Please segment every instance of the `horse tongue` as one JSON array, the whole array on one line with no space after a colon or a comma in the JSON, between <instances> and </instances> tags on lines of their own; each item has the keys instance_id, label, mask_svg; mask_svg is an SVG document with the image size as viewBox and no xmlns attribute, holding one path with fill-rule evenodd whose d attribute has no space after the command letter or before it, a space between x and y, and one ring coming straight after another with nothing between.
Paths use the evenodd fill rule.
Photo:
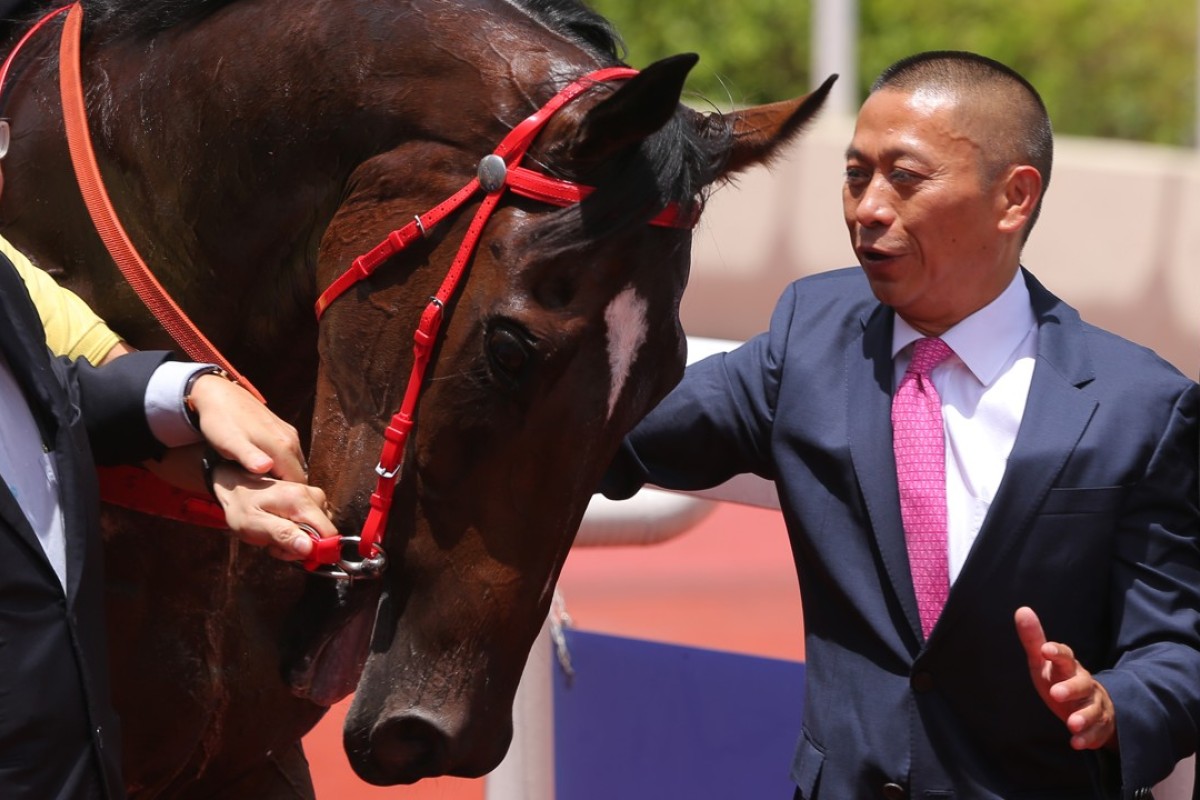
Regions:
<instances>
[{"instance_id":1,"label":"horse tongue","mask_svg":"<svg viewBox=\"0 0 1200 800\"><path fill-rule=\"evenodd\" d=\"M304 627L303 644L284 670L292 693L322 706L331 706L353 692L365 663L374 620L374 612L379 592L355 587L340 593L332 608L324 603L323 613L310 614ZM301 609L312 604L301 602Z\"/></svg>"}]
</instances>

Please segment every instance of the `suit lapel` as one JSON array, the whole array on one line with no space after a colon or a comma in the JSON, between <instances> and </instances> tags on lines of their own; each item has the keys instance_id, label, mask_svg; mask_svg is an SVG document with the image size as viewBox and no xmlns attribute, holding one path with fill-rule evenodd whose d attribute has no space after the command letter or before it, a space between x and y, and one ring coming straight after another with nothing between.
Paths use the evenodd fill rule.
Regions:
<instances>
[{"instance_id":1,"label":"suit lapel","mask_svg":"<svg viewBox=\"0 0 1200 800\"><path fill-rule=\"evenodd\" d=\"M0 346L16 379L27 399L44 441L49 445L54 442L57 431L55 409L61 408L65 401L53 372L42 326L23 282L7 257L0 253Z\"/></svg>"},{"instance_id":2,"label":"suit lapel","mask_svg":"<svg viewBox=\"0 0 1200 800\"><path fill-rule=\"evenodd\" d=\"M44 553L24 513L5 482L0 481L0 517L6 526L17 535L29 546L33 548L44 557Z\"/></svg>"},{"instance_id":3,"label":"suit lapel","mask_svg":"<svg viewBox=\"0 0 1200 800\"><path fill-rule=\"evenodd\" d=\"M953 624L964 603L955 599L986 591L987 581L998 566L1011 563L1010 554L1024 544L1034 517L1094 415L1098 402L1083 389L1095 376L1077 312L1043 288L1030 274L1025 275L1039 328L1038 353L1022 421L1001 482L970 553L951 591L944 611L931 637Z\"/></svg>"},{"instance_id":4,"label":"suit lapel","mask_svg":"<svg viewBox=\"0 0 1200 800\"><path fill-rule=\"evenodd\" d=\"M53 372L40 321L22 281L6 257L0 254L0 348L16 381L21 388L37 424L44 443L55 446L59 431L59 415L66 415L67 401ZM50 575L58 580L31 525L7 486L0 482L0 515L10 529L36 553ZM60 490L60 505L63 509L68 561L80 544L71 541L68 531L72 530L66 519L66 507ZM64 478L60 475L60 488Z\"/></svg>"},{"instance_id":5,"label":"suit lapel","mask_svg":"<svg viewBox=\"0 0 1200 800\"><path fill-rule=\"evenodd\" d=\"M863 322L864 329L860 347L848 347L845 366L847 423L851 456L880 556L890 584L909 624L916 641L921 641L922 634L901 519L891 424L891 401L894 379L891 355L892 312L879 305Z\"/></svg>"}]
</instances>

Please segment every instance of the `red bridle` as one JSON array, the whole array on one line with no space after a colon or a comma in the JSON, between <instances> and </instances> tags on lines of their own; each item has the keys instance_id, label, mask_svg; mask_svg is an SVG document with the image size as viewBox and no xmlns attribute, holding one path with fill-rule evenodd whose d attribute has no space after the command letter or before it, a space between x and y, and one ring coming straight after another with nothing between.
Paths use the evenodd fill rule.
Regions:
<instances>
[{"instance_id":1,"label":"red bridle","mask_svg":"<svg viewBox=\"0 0 1200 800\"><path fill-rule=\"evenodd\" d=\"M430 298L414 334L414 361L401 405L385 430L383 448L376 468L377 482L358 544L358 553L364 562L383 564L382 542L396 484L430 358L444 319L445 310L457 290L485 225L507 188L522 196L561 207L577 203L594 191L591 187L547 176L519 165L531 143L558 110L597 83L634 77L638 72L632 68L614 67L597 70L568 85L532 115L512 129L491 154L480 160L476 176L455 193L402 228L391 232L379 245L355 259L351 267L331 284L315 303L318 320L332 302L358 282L364 280L389 259L426 234L482 189L486 194L437 293ZM342 537L314 538L315 548L303 565L310 569L342 560ZM693 228L698 214L684 212L673 202L649 222L653 225L680 228Z\"/></svg>"},{"instance_id":2,"label":"red bridle","mask_svg":"<svg viewBox=\"0 0 1200 800\"><path fill-rule=\"evenodd\" d=\"M601 82L632 78L638 71L623 66L595 70L566 87L532 115L520 123L478 164L477 175L458 191L400 229L394 230L378 245L362 255L319 296L315 308L318 320L335 299L427 233L481 190L486 194L437 293L431 297L414 334L414 361L401 406L385 430L383 447L376 469L378 478L361 535L321 538L313 534L315 546L303 567L337 577L375 576L386 566L382 543L396 483L430 357L440 331L446 307L455 294L485 226L506 190L562 208L582 201L594 188L556 178L519 166L531 143L558 110L589 88ZM88 204L89 211L109 251L137 293L161 322L168 311L178 325L162 323L187 352L197 359L226 363L157 283L120 226L103 186L92 152L77 78L69 89L78 99L66 129L80 138L72 144L72 157ZM73 57L72 69L60 71L77 75L79 29L82 12L77 2L49 12L26 33L0 68L0 92L17 53L38 30L56 16L69 11L63 49ZM140 503L128 500L130 492L124 491L124 505L212 526L215 510L194 517L183 502L183 514L169 511L180 504L176 499L146 498ZM698 217L698 206L686 212L673 202L649 222L653 225L685 229L693 227ZM357 561L350 557L344 546L357 542ZM90 163L80 168L77 151L88 157ZM141 482L125 474L124 479L140 486Z\"/></svg>"}]
</instances>

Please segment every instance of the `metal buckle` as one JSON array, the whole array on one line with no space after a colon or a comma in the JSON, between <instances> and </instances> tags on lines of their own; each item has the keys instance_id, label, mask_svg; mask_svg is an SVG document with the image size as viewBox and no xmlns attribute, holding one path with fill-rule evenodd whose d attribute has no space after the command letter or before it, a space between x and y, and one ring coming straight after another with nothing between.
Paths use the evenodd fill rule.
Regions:
<instances>
[{"instance_id":1,"label":"metal buckle","mask_svg":"<svg viewBox=\"0 0 1200 800\"><path fill-rule=\"evenodd\" d=\"M399 473L403 466L403 458L391 472L383 466L382 462L378 462L375 468L376 474L381 478L387 480L393 480Z\"/></svg>"},{"instance_id":2,"label":"metal buckle","mask_svg":"<svg viewBox=\"0 0 1200 800\"><path fill-rule=\"evenodd\" d=\"M335 580L375 579L380 577L387 567L386 553L377 545L372 556L363 559L359 552L360 536L342 536L340 540L341 557L336 564L323 564L312 570L305 570L310 574ZM314 535L316 534L309 526L301 524L300 527ZM293 562L299 566L300 562Z\"/></svg>"}]
</instances>

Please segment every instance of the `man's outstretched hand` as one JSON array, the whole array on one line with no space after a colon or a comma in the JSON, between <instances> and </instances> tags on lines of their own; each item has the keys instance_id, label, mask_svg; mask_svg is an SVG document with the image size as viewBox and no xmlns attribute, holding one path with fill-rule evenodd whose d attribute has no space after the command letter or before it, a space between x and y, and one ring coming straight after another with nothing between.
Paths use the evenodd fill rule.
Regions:
<instances>
[{"instance_id":1,"label":"man's outstretched hand","mask_svg":"<svg viewBox=\"0 0 1200 800\"><path fill-rule=\"evenodd\" d=\"M1076 659L1070 647L1059 642L1048 642L1038 616L1031 608L1023 607L1015 612L1016 629L1025 651L1032 680L1039 695L1053 713L1065 723L1071 735L1071 746L1077 750L1098 749L1104 747L1115 749L1117 743L1115 710L1109 693Z\"/></svg>"}]
</instances>

